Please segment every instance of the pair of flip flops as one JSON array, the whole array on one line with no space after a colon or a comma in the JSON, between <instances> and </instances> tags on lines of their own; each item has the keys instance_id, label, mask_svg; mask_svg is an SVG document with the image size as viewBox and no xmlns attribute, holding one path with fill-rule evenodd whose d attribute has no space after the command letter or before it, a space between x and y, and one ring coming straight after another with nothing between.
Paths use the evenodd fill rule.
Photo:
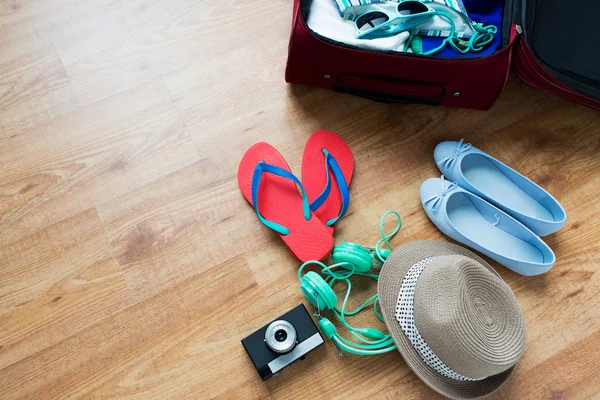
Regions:
<instances>
[{"instance_id":1,"label":"pair of flip flops","mask_svg":"<svg viewBox=\"0 0 600 400\"><path fill-rule=\"evenodd\" d=\"M321 260L329 254L334 244L333 234L336 224L346 213L350 201L348 188L354 169L354 158L348 145L338 136L326 130L320 130L313 133L308 140L304 152L302 162L302 181L292 174L289 166L282 155L272 146L264 142L255 143L244 155L238 168L238 181L241 192L254 209L260 221L265 225L280 235L295 257L304 262L310 260Z\"/></svg>"}]
</instances>

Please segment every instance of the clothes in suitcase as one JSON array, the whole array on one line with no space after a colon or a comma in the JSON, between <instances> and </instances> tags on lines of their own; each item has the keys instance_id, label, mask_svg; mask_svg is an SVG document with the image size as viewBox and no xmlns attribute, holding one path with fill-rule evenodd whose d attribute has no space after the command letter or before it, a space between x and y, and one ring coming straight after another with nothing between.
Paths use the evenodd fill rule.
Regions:
<instances>
[{"instance_id":1,"label":"clothes in suitcase","mask_svg":"<svg viewBox=\"0 0 600 400\"><path fill-rule=\"evenodd\" d=\"M483 51L457 55L449 47L431 56L406 52L401 45L392 42L405 40L408 35L375 39L365 45L356 42L346 43L326 37L312 29L307 23L313 2L334 0L295 0L286 71L286 82L324 88L390 103L418 103L484 110L491 108L504 88L511 66L520 78L538 89L553 93L600 110L600 55L597 50L597 34L593 21L600 12L600 2L589 0L566 3L547 0L494 0L483 2L479 0L463 0L466 11L474 21L495 25L497 29L494 39ZM423 47L432 43L436 38L423 37ZM379 46L376 40L384 44Z\"/></svg>"}]
</instances>

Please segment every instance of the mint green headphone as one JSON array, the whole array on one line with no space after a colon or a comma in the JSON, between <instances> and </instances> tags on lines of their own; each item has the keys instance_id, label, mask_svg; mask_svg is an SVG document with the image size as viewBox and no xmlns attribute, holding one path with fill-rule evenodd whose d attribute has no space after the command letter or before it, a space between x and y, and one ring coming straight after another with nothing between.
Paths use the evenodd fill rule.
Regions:
<instances>
[{"instance_id":1,"label":"mint green headphone","mask_svg":"<svg viewBox=\"0 0 600 400\"><path fill-rule=\"evenodd\" d=\"M332 255L333 264L328 266L318 260L309 261L301 265L298 272L301 290L307 299L315 308L315 315L319 320L319 326L323 334L333 341L341 355L341 350L354 354L363 355L373 355L393 351L396 347L390 335L373 328L357 328L352 326L346 321L346 317L356 315L364 309L372 302L374 311L379 319L383 322L384 320L377 307L379 298L377 294L373 295L355 310L347 311L346 306L351 290L350 277L359 275L378 280L378 273L370 273L371 268L377 269L381 267L393 249L389 242L400 230L402 223L400 214L394 210L390 210L383 215L380 221L380 228L381 238L374 247L368 248L352 243L344 242L334 248ZM321 315L321 311L330 310L358 341L352 341L340 335L332 322ZM345 282L347 287L345 296L340 309L337 305L337 298L332 286L339 281ZM387 236L382 228L386 217L391 214L395 215L398 223L392 232ZM309 265L318 265L321 269L320 273L309 271L303 275L303 270ZM382 244L386 245L389 249L381 248Z\"/></svg>"}]
</instances>

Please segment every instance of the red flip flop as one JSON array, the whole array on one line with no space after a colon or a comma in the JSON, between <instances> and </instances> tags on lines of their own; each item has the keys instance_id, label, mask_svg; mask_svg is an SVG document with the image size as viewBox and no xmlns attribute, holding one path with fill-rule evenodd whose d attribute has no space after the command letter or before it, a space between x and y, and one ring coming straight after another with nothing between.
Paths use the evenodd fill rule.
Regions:
<instances>
[{"instance_id":1,"label":"red flip flop","mask_svg":"<svg viewBox=\"0 0 600 400\"><path fill-rule=\"evenodd\" d=\"M288 165L284 158L274 147L264 142L259 142L252 146L245 154L240 163L238 171L238 181L241 192L247 200L254 208L260 221L268 227L277 232L290 249L294 256L303 262L311 260L321 260L329 254L333 246L333 238L326 226L310 210L307 196L299 180L292 174Z\"/></svg>"},{"instance_id":2,"label":"red flip flop","mask_svg":"<svg viewBox=\"0 0 600 400\"><path fill-rule=\"evenodd\" d=\"M308 140L304 152L302 162L302 184L307 193L311 209L326 226L330 233L333 234L335 224L346 212L350 201L348 188L354 171L354 158L351 150L344 140L332 132L324 130L318 130L313 133Z\"/></svg>"}]
</instances>

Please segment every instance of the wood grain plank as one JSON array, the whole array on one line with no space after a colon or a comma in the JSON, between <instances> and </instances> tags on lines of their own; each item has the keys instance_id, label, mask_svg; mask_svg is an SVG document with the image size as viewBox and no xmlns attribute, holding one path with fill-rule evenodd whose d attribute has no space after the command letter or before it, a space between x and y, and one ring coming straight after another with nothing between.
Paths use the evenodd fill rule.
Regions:
<instances>
[{"instance_id":1,"label":"wood grain plank","mask_svg":"<svg viewBox=\"0 0 600 400\"><path fill-rule=\"evenodd\" d=\"M33 34L45 33L53 27L79 15L84 14L104 5L114 2L116 0L89 0L85 1L71 0L12 0L8 1L3 1L0 5L0 43L17 39Z\"/></svg>"},{"instance_id":2,"label":"wood grain plank","mask_svg":"<svg viewBox=\"0 0 600 400\"><path fill-rule=\"evenodd\" d=\"M48 122L53 118L66 114L79 108L79 101L76 95L51 38L47 35L39 34L34 34L4 43L0 42L0 68L3 72L0 76L0 126L4 133L0 134L0 139L10 136L15 136L26 130Z\"/></svg>"},{"instance_id":3,"label":"wood grain plank","mask_svg":"<svg viewBox=\"0 0 600 400\"><path fill-rule=\"evenodd\" d=\"M169 173L198 159L198 154L162 82L158 79L82 110L55 120L50 124L2 141L0 148L0 174L3 178L0 188L0 243L7 243L123 193Z\"/></svg>"},{"instance_id":4,"label":"wood grain plank","mask_svg":"<svg viewBox=\"0 0 600 400\"><path fill-rule=\"evenodd\" d=\"M90 209L16 242L0 248L0 315L0 370L56 343L130 305L131 301L125 280L105 238L100 221L95 210Z\"/></svg>"},{"instance_id":5,"label":"wood grain plank","mask_svg":"<svg viewBox=\"0 0 600 400\"><path fill-rule=\"evenodd\" d=\"M240 45L236 41L248 41L254 32L260 32L264 29L251 21L246 16L239 14L239 5L185 0L175 4L167 1L151 1L124 2L114 15L106 18L107 24L100 24L88 38L73 38L63 61L78 95L84 105L109 96L158 76L191 64L201 67L209 55L216 50L225 52ZM90 18L87 14L71 20L64 31L67 36L71 32L89 31ZM253 14L258 15L265 11L278 15L278 11L288 8L282 3L256 3ZM226 47L218 46L225 35L232 41ZM218 32L211 27L215 24L223 24ZM94 16L92 21L102 19L102 16ZM119 23L113 24L115 14ZM104 43L102 38L113 38ZM114 39L121 28L123 32Z\"/></svg>"},{"instance_id":6,"label":"wood grain plank","mask_svg":"<svg viewBox=\"0 0 600 400\"><path fill-rule=\"evenodd\" d=\"M64 65L69 65L88 56L117 45L128 32L125 15L125 8L123 3L118 0L97 6L94 10L70 19L49 29L50 34Z\"/></svg>"},{"instance_id":7,"label":"wood grain plank","mask_svg":"<svg viewBox=\"0 0 600 400\"><path fill-rule=\"evenodd\" d=\"M600 357L600 352L598 344L600 340L600 334L596 332L590 336L570 346L549 359L526 372L518 375L503 388L504 398L530 398L559 399L582 398L592 399L597 398L600 391L600 382L596 369L597 361Z\"/></svg>"},{"instance_id":8,"label":"wood grain plank","mask_svg":"<svg viewBox=\"0 0 600 400\"><path fill-rule=\"evenodd\" d=\"M225 259L241 254L253 244L250 238L269 237L279 241L277 236L250 222L256 217L249 212L250 208L245 202L230 171L227 179L221 181L212 164L201 160L158 180L152 182L113 200L99 205L99 213L104 224L107 236L124 271L133 294L139 300L143 300L213 267ZM246 212L240 214L240 208Z\"/></svg>"},{"instance_id":9,"label":"wood grain plank","mask_svg":"<svg viewBox=\"0 0 600 400\"><path fill-rule=\"evenodd\" d=\"M252 299L260 296L250 270L240 259L234 259L207 273L201 274L158 296L121 312L42 352L34 358L29 358L0 370L0 398L80 398L87 394L98 397L143 397L152 395L150 390L155 387L159 388L163 398L179 398L178 393L187 389L196 379L187 373L191 367L206 369L207 348L198 347L201 341L220 331L223 315L230 309L251 306ZM174 377L183 375L184 380L174 387ZM249 315L241 314L230 319L239 322ZM201 396L204 390L198 386L196 395ZM73 349L86 349L86 351L73 351ZM91 395L95 391L101 391L96 395ZM222 290L225 285L230 290Z\"/></svg>"}]
</instances>

